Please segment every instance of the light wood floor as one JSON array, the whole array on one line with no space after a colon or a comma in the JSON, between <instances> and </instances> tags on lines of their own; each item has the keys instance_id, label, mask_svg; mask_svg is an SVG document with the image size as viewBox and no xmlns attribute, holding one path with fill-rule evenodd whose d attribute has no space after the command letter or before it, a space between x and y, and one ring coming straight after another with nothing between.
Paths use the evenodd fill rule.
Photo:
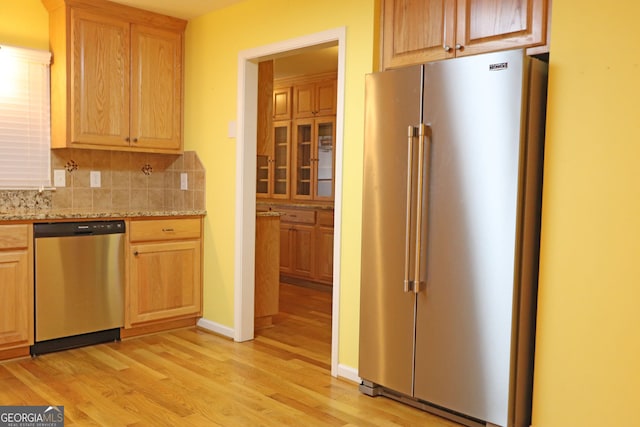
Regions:
<instances>
[{"instance_id":1,"label":"light wood floor","mask_svg":"<svg viewBox=\"0 0 640 427\"><path fill-rule=\"evenodd\" d=\"M242 343L192 328L39 356L0 364L0 405L64 405L66 426L306 426L397 426L455 427L453 423L382 397L372 398L359 393L356 383L330 377L330 294L282 284L281 314L274 319L275 326L258 332L254 341Z\"/></svg>"}]
</instances>

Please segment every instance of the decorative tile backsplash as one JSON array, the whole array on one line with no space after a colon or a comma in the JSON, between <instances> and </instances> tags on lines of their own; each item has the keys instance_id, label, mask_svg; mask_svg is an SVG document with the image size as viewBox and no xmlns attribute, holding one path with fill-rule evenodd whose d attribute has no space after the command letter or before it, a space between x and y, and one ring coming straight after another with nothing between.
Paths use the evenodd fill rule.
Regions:
<instances>
[{"instance_id":1,"label":"decorative tile backsplash","mask_svg":"<svg viewBox=\"0 0 640 427\"><path fill-rule=\"evenodd\" d=\"M0 191L0 210L62 210L119 212L149 210L205 210L205 171L203 166L195 152L186 152L181 155L153 154L128 152L70 149L56 149L51 153L52 184L56 173L64 176L65 186L58 186L52 191ZM181 174L186 174L187 190L181 189Z\"/></svg>"}]
</instances>

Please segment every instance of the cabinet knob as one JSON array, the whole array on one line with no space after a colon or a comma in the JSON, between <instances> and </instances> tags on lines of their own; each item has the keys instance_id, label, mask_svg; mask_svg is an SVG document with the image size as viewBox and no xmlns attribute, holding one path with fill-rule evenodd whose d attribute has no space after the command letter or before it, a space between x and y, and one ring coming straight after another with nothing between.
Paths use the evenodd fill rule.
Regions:
<instances>
[{"instance_id":1,"label":"cabinet knob","mask_svg":"<svg viewBox=\"0 0 640 427\"><path fill-rule=\"evenodd\" d=\"M125 137L124 139L126 142L130 142L130 138L129 137Z\"/></svg>"},{"instance_id":2,"label":"cabinet knob","mask_svg":"<svg viewBox=\"0 0 640 427\"><path fill-rule=\"evenodd\" d=\"M138 141L138 138L134 138L133 141L135 143L139 142Z\"/></svg>"},{"instance_id":3,"label":"cabinet knob","mask_svg":"<svg viewBox=\"0 0 640 427\"><path fill-rule=\"evenodd\" d=\"M133 255L136 256L140 255L138 254L140 253L136 250L137 251L134 251Z\"/></svg>"},{"instance_id":4,"label":"cabinet knob","mask_svg":"<svg viewBox=\"0 0 640 427\"><path fill-rule=\"evenodd\" d=\"M445 52L449 52L451 49L452 48L448 45L444 45L443 48Z\"/></svg>"},{"instance_id":5,"label":"cabinet knob","mask_svg":"<svg viewBox=\"0 0 640 427\"><path fill-rule=\"evenodd\" d=\"M459 44L456 44L455 47L456 50L461 50L463 49L463 45Z\"/></svg>"}]
</instances>

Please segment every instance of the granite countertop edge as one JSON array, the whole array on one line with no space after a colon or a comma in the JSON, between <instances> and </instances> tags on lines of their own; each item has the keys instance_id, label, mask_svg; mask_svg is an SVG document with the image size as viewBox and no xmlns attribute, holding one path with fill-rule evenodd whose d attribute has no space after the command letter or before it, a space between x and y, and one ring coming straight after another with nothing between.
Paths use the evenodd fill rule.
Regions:
<instances>
[{"instance_id":1,"label":"granite countertop edge","mask_svg":"<svg viewBox=\"0 0 640 427\"><path fill-rule=\"evenodd\" d=\"M257 211L256 214L257 217L277 217L284 216L284 213L276 211Z\"/></svg>"},{"instance_id":2,"label":"granite countertop edge","mask_svg":"<svg viewBox=\"0 0 640 427\"><path fill-rule=\"evenodd\" d=\"M92 211L54 210L45 210L41 211L26 211L0 212L0 222L9 221L49 220L84 219L128 218L147 217L169 217L192 216L206 216L206 210L154 210L112 211L106 212Z\"/></svg>"},{"instance_id":3,"label":"granite countertop edge","mask_svg":"<svg viewBox=\"0 0 640 427\"><path fill-rule=\"evenodd\" d=\"M264 208L275 210L280 209L295 209L318 210L334 210L334 206L332 205L317 204L288 202L258 201L256 204L257 209Z\"/></svg>"}]
</instances>

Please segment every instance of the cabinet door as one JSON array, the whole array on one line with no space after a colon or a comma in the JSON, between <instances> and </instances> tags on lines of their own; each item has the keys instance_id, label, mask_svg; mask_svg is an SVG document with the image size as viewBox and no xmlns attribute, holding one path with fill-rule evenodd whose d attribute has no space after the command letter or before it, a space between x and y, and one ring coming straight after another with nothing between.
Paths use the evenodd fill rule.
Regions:
<instances>
[{"instance_id":1,"label":"cabinet door","mask_svg":"<svg viewBox=\"0 0 640 427\"><path fill-rule=\"evenodd\" d=\"M317 280L330 284L333 282L333 251L334 231L333 227L318 227L316 231L316 258L317 262L316 275Z\"/></svg>"},{"instance_id":2,"label":"cabinet door","mask_svg":"<svg viewBox=\"0 0 640 427\"><path fill-rule=\"evenodd\" d=\"M314 116L316 101L316 92L314 83L307 84L303 84L294 86L293 91L294 102L293 103L294 109L293 113L295 118L309 118Z\"/></svg>"},{"instance_id":3,"label":"cabinet door","mask_svg":"<svg viewBox=\"0 0 640 427\"><path fill-rule=\"evenodd\" d=\"M130 292L127 325L150 321L190 315L198 315L201 311L201 251L200 241L177 241L164 243L150 243L131 245L130 250Z\"/></svg>"},{"instance_id":4,"label":"cabinet door","mask_svg":"<svg viewBox=\"0 0 640 427\"><path fill-rule=\"evenodd\" d=\"M71 126L71 142L118 147L129 147L129 133L130 49L129 51L130 28L128 23L117 19L90 13L80 9L71 9L72 34L71 39L72 83L70 116Z\"/></svg>"},{"instance_id":5,"label":"cabinet door","mask_svg":"<svg viewBox=\"0 0 640 427\"><path fill-rule=\"evenodd\" d=\"M312 165L312 182L313 198L317 200L334 200L334 179L335 173L334 169L335 159L335 117L324 117L326 118L317 119L315 123Z\"/></svg>"},{"instance_id":6,"label":"cabinet door","mask_svg":"<svg viewBox=\"0 0 640 427\"><path fill-rule=\"evenodd\" d=\"M309 118L324 115L336 114L336 102L337 92L336 79L328 79L322 81L305 84L295 85L293 89L294 97L293 106L294 104L294 114L295 118Z\"/></svg>"},{"instance_id":7,"label":"cabinet door","mask_svg":"<svg viewBox=\"0 0 640 427\"><path fill-rule=\"evenodd\" d=\"M314 119L304 119L295 121L292 163L292 193L293 198L297 199L334 200L335 130L335 116Z\"/></svg>"},{"instance_id":8,"label":"cabinet door","mask_svg":"<svg viewBox=\"0 0 640 427\"><path fill-rule=\"evenodd\" d=\"M314 267L315 255L314 226L298 225L293 226L292 245L293 254L292 259L292 272L296 275L301 277L310 278L314 276L315 271Z\"/></svg>"},{"instance_id":9,"label":"cabinet door","mask_svg":"<svg viewBox=\"0 0 640 427\"><path fill-rule=\"evenodd\" d=\"M290 168L291 126L290 121L283 121L281 122L275 122L272 129L272 147L267 155L261 154L257 155L256 192L257 198L268 198L285 199L289 197Z\"/></svg>"},{"instance_id":10,"label":"cabinet door","mask_svg":"<svg viewBox=\"0 0 640 427\"><path fill-rule=\"evenodd\" d=\"M273 120L286 120L291 119L292 107L292 89L291 87L275 88L273 94Z\"/></svg>"},{"instance_id":11,"label":"cabinet door","mask_svg":"<svg viewBox=\"0 0 640 427\"><path fill-rule=\"evenodd\" d=\"M292 272L292 249L291 242L293 230L291 228L289 224L281 224L280 231L280 273L287 274Z\"/></svg>"},{"instance_id":12,"label":"cabinet door","mask_svg":"<svg viewBox=\"0 0 640 427\"><path fill-rule=\"evenodd\" d=\"M272 198L280 198L284 199L289 198L290 163L291 130L290 121L274 122L273 133L273 156L272 163L273 187L271 192Z\"/></svg>"},{"instance_id":13,"label":"cabinet door","mask_svg":"<svg viewBox=\"0 0 640 427\"><path fill-rule=\"evenodd\" d=\"M33 286L29 279L29 269L28 252L27 249L0 253L0 349L31 345L33 341Z\"/></svg>"},{"instance_id":14,"label":"cabinet door","mask_svg":"<svg viewBox=\"0 0 640 427\"><path fill-rule=\"evenodd\" d=\"M315 121L312 119L295 120L294 135L294 139L292 161L292 197L298 199L311 199L313 194L312 187L313 174L312 170L313 148L313 144L315 129L314 130Z\"/></svg>"},{"instance_id":15,"label":"cabinet door","mask_svg":"<svg viewBox=\"0 0 640 427\"><path fill-rule=\"evenodd\" d=\"M457 13L457 31L456 42L463 47L457 51L457 56L545 44L546 40L547 6L547 0L458 0Z\"/></svg>"},{"instance_id":16,"label":"cabinet door","mask_svg":"<svg viewBox=\"0 0 640 427\"><path fill-rule=\"evenodd\" d=\"M182 149L182 82L183 46L182 33L133 24L131 36L132 60L132 84L131 103L132 107L131 126L131 145L141 148L176 150Z\"/></svg>"},{"instance_id":17,"label":"cabinet door","mask_svg":"<svg viewBox=\"0 0 640 427\"><path fill-rule=\"evenodd\" d=\"M315 89L316 95L315 116L332 115L336 114L337 84L337 81L334 79L322 81L317 83Z\"/></svg>"},{"instance_id":18,"label":"cabinet door","mask_svg":"<svg viewBox=\"0 0 640 427\"><path fill-rule=\"evenodd\" d=\"M280 236L280 218L273 216L257 216L256 221L255 260L255 293L254 316L257 317L269 316L278 314L279 300L279 281L280 263L279 258Z\"/></svg>"},{"instance_id":19,"label":"cabinet door","mask_svg":"<svg viewBox=\"0 0 640 427\"><path fill-rule=\"evenodd\" d=\"M383 0L383 62L385 68L392 68L452 57L455 55L455 0Z\"/></svg>"}]
</instances>

